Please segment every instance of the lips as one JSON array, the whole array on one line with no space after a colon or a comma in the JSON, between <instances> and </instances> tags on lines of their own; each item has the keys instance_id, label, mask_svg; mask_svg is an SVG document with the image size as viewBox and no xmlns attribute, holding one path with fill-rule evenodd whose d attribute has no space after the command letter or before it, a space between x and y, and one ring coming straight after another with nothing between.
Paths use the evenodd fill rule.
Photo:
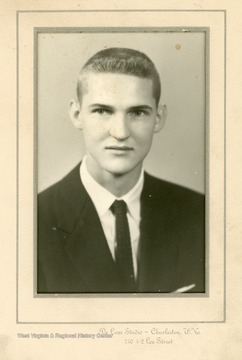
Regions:
<instances>
[{"instance_id":1,"label":"lips","mask_svg":"<svg viewBox=\"0 0 242 360\"><path fill-rule=\"evenodd\" d=\"M133 148L126 146L107 146L106 149L109 150L124 151L129 151L133 150Z\"/></svg>"}]
</instances>

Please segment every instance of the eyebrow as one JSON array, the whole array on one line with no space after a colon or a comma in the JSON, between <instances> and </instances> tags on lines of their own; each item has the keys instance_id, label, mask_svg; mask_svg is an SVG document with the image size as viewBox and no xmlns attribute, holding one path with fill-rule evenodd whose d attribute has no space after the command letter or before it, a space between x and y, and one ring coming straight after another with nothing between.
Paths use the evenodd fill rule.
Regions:
<instances>
[{"instance_id":1,"label":"eyebrow","mask_svg":"<svg viewBox=\"0 0 242 360\"><path fill-rule=\"evenodd\" d=\"M138 105L136 106L132 106L128 108L128 111L147 110L153 111L153 108L151 106L147 105ZM113 110L115 108L109 105L97 103L94 104L92 104L88 107L91 108L100 107L100 108L109 110Z\"/></svg>"},{"instance_id":2,"label":"eyebrow","mask_svg":"<svg viewBox=\"0 0 242 360\"><path fill-rule=\"evenodd\" d=\"M92 104L88 107L91 108L99 107L105 109L111 109L109 110L113 109L113 107L108 105L97 103L93 104Z\"/></svg>"},{"instance_id":3,"label":"eyebrow","mask_svg":"<svg viewBox=\"0 0 242 360\"><path fill-rule=\"evenodd\" d=\"M148 110L152 111L154 109L150 106L146 105L140 105L136 106L133 106L128 109L130 110L134 110L132 111L139 110Z\"/></svg>"}]
</instances>

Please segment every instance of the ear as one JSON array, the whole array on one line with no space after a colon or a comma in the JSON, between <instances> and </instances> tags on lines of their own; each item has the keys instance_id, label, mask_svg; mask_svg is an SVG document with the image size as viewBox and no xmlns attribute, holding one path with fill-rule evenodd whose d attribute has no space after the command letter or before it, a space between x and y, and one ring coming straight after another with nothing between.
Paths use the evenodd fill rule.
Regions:
<instances>
[{"instance_id":1,"label":"ear","mask_svg":"<svg viewBox=\"0 0 242 360\"><path fill-rule=\"evenodd\" d=\"M154 129L154 133L156 133L160 131L165 125L167 117L167 109L166 105L160 105L160 103L157 109L156 120Z\"/></svg>"},{"instance_id":2,"label":"ear","mask_svg":"<svg viewBox=\"0 0 242 360\"><path fill-rule=\"evenodd\" d=\"M70 102L69 113L70 118L74 126L78 129L82 129L82 122L80 112L80 106L79 102L75 100L71 100Z\"/></svg>"}]
</instances>

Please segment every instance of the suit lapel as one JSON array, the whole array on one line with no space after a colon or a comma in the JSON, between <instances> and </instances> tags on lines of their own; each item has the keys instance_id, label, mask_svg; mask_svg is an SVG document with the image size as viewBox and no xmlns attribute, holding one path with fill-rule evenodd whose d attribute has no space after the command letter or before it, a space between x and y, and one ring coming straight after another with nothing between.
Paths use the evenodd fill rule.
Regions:
<instances>
[{"instance_id":1,"label":"suit lapel","mask_svg":"<svg viewBox=\"0 0 242 360\"><path fill-rule=\"evenodd\" d=\"M97 214L95 209L91 202L87 202L80 219L74 231L71 235L66 245L66 251L73 262L77 270L84 280L88 287L96 292L102 292L117 291L120 287L115 265L111 254Z\"/></svg>"},{"instance_id":2,"label":"suit lapel","mask_svg":"<svg viewBox=\"0 0 242 360\"><path fill-rule=\"evenodd\" d=\"M176 242L167 225L167 215L169 212L169 202L166 201L166 196L164 196L163 203L162 205L157 199L156 189L152 185L149 180L149 177L146 173L144 187L141 198L141 232L139 258L139 278L138 280L140 292L169 292L173 290L172 286L174 275L173 271L176 267L175 264L177 260L177 249L174 245ZM159 194L161 190L159 189Z\"/></svg>"},{"instance_id":3,"label":"suit lapel","mask_svg":"<svg viewBox=\"0 0 242 360\"><path fill-rule=\"evenodd\" d=\"M79 172L79 166L69 175L69 179L64 179L60 189L60 204L64 204L59 210L59 219L58 228L67 233L70 234L67 238L65 249L76 270L91 292L113 292L120 291L120 285L118 276L116 272L116 268L110 251L96 210L80 179Z\"/></svg>"}]
</instances>

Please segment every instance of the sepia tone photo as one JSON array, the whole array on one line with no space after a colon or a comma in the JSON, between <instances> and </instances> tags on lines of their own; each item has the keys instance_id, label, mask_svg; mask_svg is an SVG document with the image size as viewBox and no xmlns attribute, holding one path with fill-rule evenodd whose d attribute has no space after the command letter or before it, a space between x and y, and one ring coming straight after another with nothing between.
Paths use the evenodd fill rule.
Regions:
<instances>
[{"instance_id":1,"label":"sepia tone photo","mask_svg":"<svg viewBox=\"0 0 242 360\"><path fill-rule=\"evenodd\" d=\"M36 100L38 197L37 220L37 294L142 293L206 293L205 263L206 259L205 232L205 156L206 92L206 30L194 31L188 33L163 31L146 33L132 31L104 33L100 31L57 33L39 30L36 43L36 67L35 80L37 84Z\"/></svg>"},{"instance_id":2,"label":"sepia tone photo","mask_svg":"<svg viewBox=\"0 0 242 360\"><path fill-rule=\"evenodd\" d=\"M2 23L5 36L1 38L4 58L2 64L3 91L2 144L4 160L2 170L2 285L0 353L3 359L33 358L38 359L66 358L105 359L144 359L160 357L187 359L239 358L241 352L239 302L241 297L240 276L240 187L238 165L241 144L238 99L241 88L239 80L241 18L237 0L219 5L214 1L193 3L121 2L56 2L17 1L13 4L3 1Z\"/></svg>"}]
</instances>

